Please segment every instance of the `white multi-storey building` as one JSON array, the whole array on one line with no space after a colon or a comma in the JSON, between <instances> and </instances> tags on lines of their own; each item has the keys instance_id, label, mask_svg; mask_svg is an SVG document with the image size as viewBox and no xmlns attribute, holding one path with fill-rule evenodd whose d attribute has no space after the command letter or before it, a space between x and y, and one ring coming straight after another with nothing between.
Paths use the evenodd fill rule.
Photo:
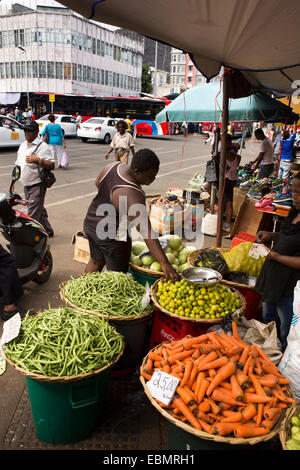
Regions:
<instances>
[{"instance_id":1,"label":"white multi-storey building","mask_svg":"<svg viewBox=\"0 0 300 470\"><path fill-rule=\"evenodd\" d=\"M125 96L139 96L141 88L142 61L144 50L144 41L142 37L133 33L88 20L63 7L56 2L49 0L37 0L19 1L26 9L17 13L12 1L3 0L0 5L0 92L8 93L13 92L60 93Z\"/></svg>"},{"instance_id":2,"label":"white multi-storey building","mask_svg":"<svg viewBox=\"0 0 300 470\"><path fill-rule=\"evenodd\" d=\"M179 93L183 91L188 88L206 83L206 79L196 68L188 54L186 54L178 49L172 48L171 52L170 75L170 84L172 92ZM220 77L215 77L209 81L218 81Z\"/></svg>"}]
</instances>

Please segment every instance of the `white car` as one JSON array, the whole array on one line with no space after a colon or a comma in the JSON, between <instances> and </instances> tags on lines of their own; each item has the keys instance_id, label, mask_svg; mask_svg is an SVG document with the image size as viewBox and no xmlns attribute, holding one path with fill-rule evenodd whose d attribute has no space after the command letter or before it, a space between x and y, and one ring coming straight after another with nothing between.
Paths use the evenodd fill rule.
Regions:
<instances>
[{"instance_id":1,"label":"white car","mask_svg":"<svg viewBox=\"0 0 300 470\"><path fill-rule=\"evenodd\" d=\"M117 133L116 124L118 120L110 118L102 117L93 117L81 123L77 131L77 137L81 138L84 143L89 139L94 139L102 141L106 144L109 144L116 133Z\"/></svg>"},{"instance_id":2,"label":"white car","mask_svg":"<svg viewBox=\"0 0 300 470\"><path fill-rule=\"evenodd\" d=\"M56 116L55 122L56 124L60 124L64 134L64 136L69 137L73 136L74 138L77 134L76 123L76 119L74 116L70 115L66 115L54 114L55 118ZM46 125L50 123L48 119L49 114L44 116L35 121L38 123L39 127L39 132L42 133Z\"/></svg>"},{"instance_id":3,"label":"white car","mask_svg":"<svg viewBox=\"0 0 300 470\"><path fill-rule=\"evenodd\" d=\"M23 129L23 125L12 118L0 114L0 147L14 147L18 146L25 141L25 137Z\"/></svg>"}]
</instances>

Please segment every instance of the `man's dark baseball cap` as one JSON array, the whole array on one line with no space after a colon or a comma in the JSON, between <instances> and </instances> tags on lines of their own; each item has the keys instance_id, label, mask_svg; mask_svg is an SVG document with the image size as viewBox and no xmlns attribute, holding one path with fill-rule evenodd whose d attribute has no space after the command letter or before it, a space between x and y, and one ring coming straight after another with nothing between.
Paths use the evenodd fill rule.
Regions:
<instances>
[{"instance_id":1,"label":"man's dark baseball cap","mask_svg":"<svg viewBox=\"0 0 300 470\"><path fill-rule=\"evenodd\" d=\"M24 125L24 130L34 131L38 131L39 130L39 126L37 122L32 120L27 121Z\"/></svg>"}]
</instances>

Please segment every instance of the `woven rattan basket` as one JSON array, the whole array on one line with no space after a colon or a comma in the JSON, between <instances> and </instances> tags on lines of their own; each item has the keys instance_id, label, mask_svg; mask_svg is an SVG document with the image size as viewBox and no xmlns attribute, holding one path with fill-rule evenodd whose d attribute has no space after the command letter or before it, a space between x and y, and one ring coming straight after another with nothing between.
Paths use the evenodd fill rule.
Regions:
<instances>
[{"instance_id":1,"label":"woven rattan basket","mask_svg":"<svg viewBox=\"0 0 300 470\"><path fill-rule=\"evenodd\" d=\"M217 442L225 444L240 445L253 445L270 440L279 433L282 423L285 417L286 412L284 409L280 418L274 427L269 433L264 435L251 438L241 438L217 436L208 433L203 431L198 430L192 426L175 418L166 408L162 408L158 403L152 396L146 384L145 378L140 374L140 380L143 386L145 392L152 405L159 411L159 413L172 423L178 427L189 433L193 434L201 439ZM147 355L143 361L140 370L141 372L144 367L147 360ZM294 397L292 390L289 387L289 396ZM154 347L153 350L154 350L161 345Z\"/></svg>"},{"instance_id":2,"label":"woven rattan basket","mask_svg":"<svg viewBox=\"0 0 300 470\"><path fill-rule=\"evenodd\" d=\"M159 278L164 276L164 273L160 271L157 271L146 269L142 267L129 263L132 270L134 270L152 277L156 277Z\"/></svg>"},{"instance_id":3,"label":"woven rattan basket","mask_svg":"<svg viewBox=\"0 0 300 470\"><path fill-rule=\"evenodd\" d=\"M285 415L285 417L281 424L279 435L280 440L282 447L283 450L287 450L286 445L287 440L291 438L291 430L292 426L291 419L294 416L299 414L300 412L300 403L297 403L288 409Z\"/></svg>"},{"instance_id":4,"label":"woven rattan basket","mask_svg":"<svg viewBox=\"0 0 300 470\"><path fill-rule=\"evenodd\" d=\"M199 254L204 250L202 249L195 251L188 256L188 260L187 261L190 267L197 267L196 262L197 259ZM237 283L223 279L222 279L221 283L230 286L237 288L253 289L253 287L246 284ZM222 254L222 253L226 253L230 251L230 248L225 248L220 247L216 248L209 248L218 251Z\"/></svg>"},{"instance_id":5,"label":"woven rattan basket","mask_svg":"<svg viewBox=\"0 0 300 470\"><path fill-rule=\"evenodd\" d=\"M182 320L186 320L195 322L200 323L210 323L214 324L221 323L222 318L218 319L219 318L211 319L201 319L189 317L183 317L167 310L160 305L157 298L156 294L158 286L158 282L162 279L158 279L151 287L151 298L153 303L157 309L166 314L172 317ZM232 314L233 318L241 315L245 312L246 308L246 302L245 298L239 291L232 287L226 286L237 295L238 295L240 300L241 306L236 312Z\"/></svg>"},{"instance_id":6,"label":"woven rattan basket","mask_svg":"<svg viewBox=\"0 0 300 470\"><path fill-rule=\"evenodd\" d=\"M34 373L32 373L21 368L16 365L10 360L5 356L7 363L17 371L21 373L25 376L31 379L37 380L41 382L58 383L69 383L83 380L100 374L106 370L114 366L119 360L123 354L125 346L124 340L123 342L122 349L118 355L113 362L107 365L100 369L98 369L89 373L73 376L51 377ZM113 328L115 332L117 331Z\"/></svg>"},{"instance_id":7,"label":"woven rattan basket","mask_svg":"<svg viewBox=\"0 0 300 470\"><path fill-rule=\"evenodd\" d=\"M59 286L60 290L60 296L63 302L69 306L73 308L82 312L94 315L100 318L105 319L109 321L130 321L139 319L144 318L152 314L152 313L154 309L151 303L148 307L142 314L138 315L133 315L129 317L121 316L116 316L108 315L103 313L103 314L85 309L73 304L65 295L65 287L68 281L64 281L66 282L62 282Z\"/></svg>"}]
</instances>

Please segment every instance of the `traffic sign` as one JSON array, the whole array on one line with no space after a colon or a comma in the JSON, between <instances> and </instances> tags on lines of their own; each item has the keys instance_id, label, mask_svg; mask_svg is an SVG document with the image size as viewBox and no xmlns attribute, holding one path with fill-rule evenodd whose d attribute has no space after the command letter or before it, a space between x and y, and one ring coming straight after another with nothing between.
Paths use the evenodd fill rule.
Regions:
<instances>
[{"instance_id":1,"label":"traffic sign","mask_svg":"<svg viewBox=\"0 0 300 470\"><path fill-rule=\"evenodd\" d=\"M55 94L49 94L49 102L55 102Z\"/></svg>"}]
</instances>

